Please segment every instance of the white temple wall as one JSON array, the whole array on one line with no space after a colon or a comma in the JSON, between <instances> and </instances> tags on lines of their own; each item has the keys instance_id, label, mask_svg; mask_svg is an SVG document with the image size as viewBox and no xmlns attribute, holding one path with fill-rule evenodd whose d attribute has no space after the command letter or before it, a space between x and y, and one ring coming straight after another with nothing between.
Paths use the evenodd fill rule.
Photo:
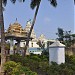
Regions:
<instances>
[{"instance_id":1,"label":"white temple wall","mask_svg":"<svg viewBox=\"0 0 75 75\"><path fill-rule=\"evenodd\" d=\"M49 60L50 64L52 62L58 62L58 54L57 56L58 53L56 48L50 48L49 51Z\"/></svg>"},{"instance_id":2,"label":"white temple wall","mask_svg":"<svg viewBox=\"0 0 75 75\"><path fill-rule=\"evenodd\" d=\"M20 43L20 47L24 47L26 43L27 42L21 41Z\"/></svg>"},{"instance_id":3,"label":"white temple wall","mask_svg":"<svg viewBox=\"0 0 75 75\"><path fill-rule=\"evenodd\" d=\"M65 63L65 49L64 48L60 48L57 50L58 54L58 63L57 61L58 64Z\"/></svg>"},{"instance_id":4,"label":"white temple wall","mask_svg":"<svg viewBox=\"0 0 75 75\"><path fill-rule=\"evenodd\" d=\"M31 41L29 41L29 47L39 47L39 44L38 46L36 40L35 42ZM20 42L20 47L24 47L26 43L27 42L22 41L24 42Z\"/></svg>"},{"instance_id":5,"label":"white temple wall","mask_svg":"<svg viewBox=\"0 0 75 75\"><path fill-rule=\"evenodd\" d=\"M61 48L54 47L56 48L49 48L49 63L53 62L52 61L57 63L58 64L65 63L65 49L60 47Z\"/></svg>"}]
</instances>

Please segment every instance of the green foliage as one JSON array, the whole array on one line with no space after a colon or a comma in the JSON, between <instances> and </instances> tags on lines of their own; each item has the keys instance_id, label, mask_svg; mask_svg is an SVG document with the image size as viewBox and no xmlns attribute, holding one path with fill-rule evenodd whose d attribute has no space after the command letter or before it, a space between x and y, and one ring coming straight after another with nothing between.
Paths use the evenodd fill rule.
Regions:
<instances>
[{"instance_id":1,"label":"green foliage","mask_svg":"<svg viewBox=\"0 0 75 75\"><path fill-rule=\"evenodd\" d=\"M31 2L30 6L33 10L37 5L39 5L41 0L31 0Z\"/></svg>"},{"instance_id":2,"label":"green foliage","mask_svg":"<svg viewBox=\"0 0 75 75\"><path fill-rule=\"evenodd\" d=\"M66 47L71 47L75 42L74 43L75 39L75 34L72 34L71 31L64 31L62 28L58 28L58 32L55 34L58 35L58 40L64 44L65 44Z\"/></svg>"},{"instance_id":3,"label":"green foliage","mask_svg":"<svg viewBox=\"0 0 75 75\"><path fill-rule=\"evenodd\" d=\"M34 55L36 56L31 56L30 59L32 59L36 61L41 61L41 60L38 56Z\"/></svg>"},{"instance_id":4,"label":"green foliage","mask_svg":"<svg viewBox=\"0 0 75 75\"><path fill-rule=\"evenodd\" d=\"M25 75L37 75L37 73L36 72L32 72L28 67L23 67L22 70L24 71Z\"/></svg>"},{"instance_id":5,"label":"green foliage","mask_svg":"<svg viewBox=\"0 0 75 75\"><path fill-rule=\"evenodd\" d=\"M4 65L4 70L6 71L7 75L19 75L23 73L22 66L21 67L20 63L17 63L13 61L8 61L10 62L6 62Z\"/></svg>"},{"instance_id":6,"label":"green foliage","mask_svg":"<svg viewBox=\"0 0 75 75\"><path fill-rule=\"evenodd\" d=\"M5 44L5 49L8 50L10 50L10 44L8 43Z\"/></svg>"},{"instance_id":7,"label":"green foliage","mask_svg":"<svg viewBox=\"0 0 75 75\"><path fill-rule=\"evenodd\" d=\"M36 72L28 71L27 70L26 75L37 75L37 73Z\"/></svg>"},{"instance_id":8,"label":"green foliage","mask_svg":"<svg viewBox=\"0 0 75 75\"><path fill-rule=\"evenodd\" d=\"M55 7L57 6L57 1L55 0L47 0L50 1L50 4Z\"/></svg>"},{"instance_id":9,"label":"green foliage","mask_svg":"<svg viewBox=\"0 0 75 75\"><path fill-rule=\"evenodd\" d=\"M49 62L46 55L36 55L32 54L29 56L27 56L23 58L22 56L18 55L13 56L10 58L14 58L13 61L20 62L22 64L23 68L22 69L26 75L38 75L36 74L40 75L38 74L45 75L75 75L75 55L71 56L66 55L65 58L66 56L66 62L59 65L57 63L53 62L49 65ZM31 72L32 70L33 72L34 73Z\"/></svg>"},{"instance_id":10,"label":"green foliage","mask_svg":"<svg viewBox=\"0 0 75 75\"><path fill-rule=\"evenodd\" d=\"M14 54L16 55L10 55L11 61L14 60L15 62L19 62L22 61L22 57L18 54Z\"/></svg>"},{"instance_id":11,"label":"green foliage","mask_svg":"<svg viewBox=\"0 0 75 75\"><path fill-rule=\"evenodd\" d=\"M31 0L30 8L31 7L33 9L38 5L40 4L41 0ZM56 7L57 5L57 1L55 0L48 0L52 6Z\"/></svg>"},{"instance_id":12,"label":"green foliage","mask_svg":"<svg viewBox=\"0 0 75 75\"><path fill-rule=\"evenodd\" d=\"M58 39L59 41L63 41L63 39L64 33L62 32L64 32L62 28L58 28L58 32L55 34L58 35Z\"/></svg>"},{"instance_id":13,"label":"green foliage","mask_svg":"<svg viewBox=\"0 0 75 75\"><path fill-rule=\"evenodd\" d=\"M28 75L37 75L37 73L36 72L32 72L28 67L21 66L21 64L19 63L17 63L13 61L8 61L10 62L6 62L4 65L4 70L5 70L7 75L19 75L23 74Z\"/></svg>"}]
</instances>

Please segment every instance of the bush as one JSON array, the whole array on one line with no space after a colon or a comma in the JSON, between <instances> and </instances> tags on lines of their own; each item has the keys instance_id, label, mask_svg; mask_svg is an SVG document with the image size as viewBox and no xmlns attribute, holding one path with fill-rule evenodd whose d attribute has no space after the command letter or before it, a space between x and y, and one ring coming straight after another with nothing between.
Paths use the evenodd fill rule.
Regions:
<instances>
[{"instance_id":1,"label":"bush","mask_svg":"<svg viewBox=\"0 0 75 75\"><path fill-rule=\"evenodd\" d=\"M23 66L22 67L20 63L17 63L13 61L9 61L4 64L4 69L6 73L6 75L19 75L23 74L28 75L37 75L37 73L36 72L32 72L29 68Z\"/></svg>"},{"instance_id":2,"label":"bush","mask_svg":"<svg viewBox=\"0 0 75 75\"><path fill-rule=\"evenodd\" d=\"M37 75L37 73L36 72L32 72L28 67L23 67L22 70L24 71L25 75Z\"/></svg>"},{"instance_id":3,"label":"bush","mask_svg":"<svg viewBox=\"0 0 75 75\"><path fill-rule=\"evenodd\" d=\"M57 63L53 62L51 63L51 65L49 65L48 57L46 55L33 55L32 53L30 56L27 56L23 58L22 56L19 55L13 55L10 57L12 61L12 60L16 62L20 62L22 64L22 66L24 66L22 69L25 74L25 75L37 75L37 73L41 75L75 75L75 55L71 56L66 55L66 62L59 65ZM32 71L35 71L35 72L32 72ZM36 74L35 72L37 72ZM31 70L32 70L32 71ZM19 75L19 74L18 75Z\"/></svg>"},{"instance_id":4,"label":"bush","mask_svg":"<svg viewBox=\"0 0 75 75\"><path fill-rule=\"evenodd\" d=\"M13 61L9 61L4 64L4 69L7 75L19 75L23 73L22 66L21 67L20 63L17 63Z\"/></svg>"}]
</instances>

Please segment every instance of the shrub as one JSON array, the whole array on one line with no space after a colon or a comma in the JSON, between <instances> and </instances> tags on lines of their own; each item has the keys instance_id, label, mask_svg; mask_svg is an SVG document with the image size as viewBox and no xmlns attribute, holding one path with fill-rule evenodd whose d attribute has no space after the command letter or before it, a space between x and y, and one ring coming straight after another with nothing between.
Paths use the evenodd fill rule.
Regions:
<instances>
[{"instance_id":1,"label":"shrub","mask_svg":"<svg viewBox=\"0 0 75 75\"><path fill-rule=\"evenodd\" d=\"M20 63L17 63L13 61L9 61L5 63L4 66L4 70L5 70L7 75L19 75L23 73L22 66L21 67Z\"/></svg>"}]
</instances>

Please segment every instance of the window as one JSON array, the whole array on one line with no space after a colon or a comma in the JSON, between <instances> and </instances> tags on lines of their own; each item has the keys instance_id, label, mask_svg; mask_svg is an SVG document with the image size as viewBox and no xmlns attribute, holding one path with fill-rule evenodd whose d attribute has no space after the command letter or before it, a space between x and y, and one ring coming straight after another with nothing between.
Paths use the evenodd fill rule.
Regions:
<instances>
[{"instance_id":1,"label":"window","mask_svg":"<svg viewBox=\"0 0 75 75\"><path fill-rule=\"evenodd\" d=\"M23 43L24 45L25 47L25 43Z\"/></svg>"},{"instance_id":2,"label":"window","mask_svg":"<svg viewBox=\"0 0 75 75\"><path fill-rule=\"evenodd\" d=\"M31 44L32 46L33 48L33 43Z\"/></svg>"}]
</instances>

